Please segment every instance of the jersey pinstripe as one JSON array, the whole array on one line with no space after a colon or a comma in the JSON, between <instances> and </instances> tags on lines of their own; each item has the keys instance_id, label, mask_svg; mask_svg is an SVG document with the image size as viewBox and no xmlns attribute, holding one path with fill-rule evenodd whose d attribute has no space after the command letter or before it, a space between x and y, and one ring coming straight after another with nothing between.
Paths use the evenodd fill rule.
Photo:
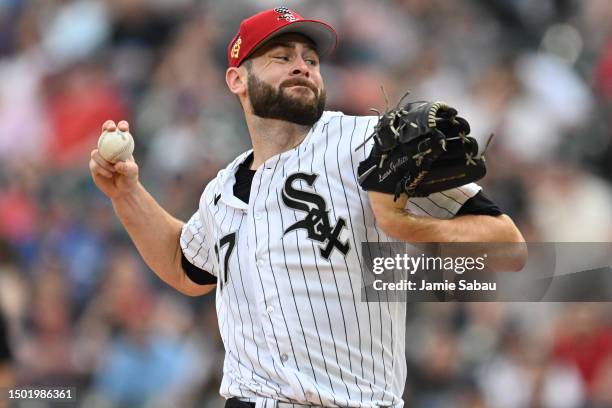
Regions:
<instances>
[{"instance_id":1,"label":"jersey pinstripe","mask_svg":"<svg viewBox=\"0 0 612 408\"><path fill-rule=\"evenodd\" d=\"M361 242L392 242L376 225L366 194L358 187L356 169L371 148L372 141L355 151L375 126L377 118L348 116L338 112L325 112L299 146L268 159L254 174L248 205L235 197L232 190L237 167L251 152L244 152L218 174L208 185L201 197L199 209L184 226L180 241L184 254L192 264L217 276L216 304L220 331L226 351L221 392L224 397L239 397L246 400L274 400L300 404L350 407L403 406L401 398L406 377L405 346L405 304L387 301L384 293L367 302L361 301ZM464 203L481 189L475 183L422 198L411 198L406 207L415 214L443 218L453 217Z\"/></svg>"}]
</instances>

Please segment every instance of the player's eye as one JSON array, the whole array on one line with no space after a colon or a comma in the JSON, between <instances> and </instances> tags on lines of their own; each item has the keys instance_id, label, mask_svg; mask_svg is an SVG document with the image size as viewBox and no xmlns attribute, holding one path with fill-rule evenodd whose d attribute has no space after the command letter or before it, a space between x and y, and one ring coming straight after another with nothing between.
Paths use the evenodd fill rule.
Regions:
<instances>
[{"instance_id":1,"label":"player's eye","mask_svg":"<svg viewBox=\"0 0 612 408\"><path fill-rule=\"evenodd\" d=\"M273 56L273 58L278 60L285 61L289 61L289 57L285 55L276 55L278 56Z\"/></svg>"},{"instance_id":2,"label":"player's eye","mask_svg":"<svg viewBox=\"0 0 612 408\"><path fill-rule=\"evenodd\" d=\"M313 58L306 58L305 60L307 64L314 66L317 66L319 61Z\"/></svg>"}]
</instances>

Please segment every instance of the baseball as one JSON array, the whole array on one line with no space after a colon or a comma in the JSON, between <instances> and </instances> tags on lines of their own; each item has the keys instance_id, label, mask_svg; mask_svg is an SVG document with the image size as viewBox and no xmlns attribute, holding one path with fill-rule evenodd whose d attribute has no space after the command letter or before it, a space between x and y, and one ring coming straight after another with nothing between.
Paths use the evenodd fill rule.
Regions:
<instances>
[{"instance_id":1,"label":"baseball","mask_svg":"<svg viewBox=\"0 0 612 408\"><path fill-rule=\"evenodd\" d=\"M132 154L134 150L134 142L133 138L129 132L123 132L117 129L116 131L112 132L104 131L101 135L98 141L98 149L101 156L106 160L112 163L114 163L127 160Z\"/></svg>"}]
</instances>

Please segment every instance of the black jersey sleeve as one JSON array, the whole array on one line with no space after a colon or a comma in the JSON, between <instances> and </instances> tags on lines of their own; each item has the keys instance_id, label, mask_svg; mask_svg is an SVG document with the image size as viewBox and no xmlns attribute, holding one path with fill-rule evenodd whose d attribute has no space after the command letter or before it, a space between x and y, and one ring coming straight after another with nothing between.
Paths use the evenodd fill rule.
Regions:
<instances>
[{"instance_id":1,"label":"black jersey sleeve","mask_svg":"<svg viewBox=\"0 0 612 408\"><path fill-rule=\"evenodd\" d=\"M189 262L189 261L185 256L181 249L181 264L184 271L187 276L195 283L201 285L208 285L217 283L217 278L213 275L205 270L201 269Z\"/></svg>"},{"instance_id":2,"label":"black jersey sleeve","mask_svg":"<svg viewBox=\"0 0 612 408\"><path fill-rule=\"evenodd\" d=\"M492 201L481 191L480 192L466 201L459 210L456 215L483 215L498 216L503 214L499 207Z\"/></svg>"}]
</instances>

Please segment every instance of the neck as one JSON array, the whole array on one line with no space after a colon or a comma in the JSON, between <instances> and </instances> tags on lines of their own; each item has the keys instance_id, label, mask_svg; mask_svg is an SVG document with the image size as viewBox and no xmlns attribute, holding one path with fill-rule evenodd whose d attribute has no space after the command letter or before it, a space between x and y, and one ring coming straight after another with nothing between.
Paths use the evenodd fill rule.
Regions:
<instances>
[{"instance_id":1,"label":"neck","mask_svg":"<svg viewBox=\"0 0 612 408\"><path fill-rule=\"evenodd\" d=\"M253 161L250 167L252 169L256 169L271 157L294 148L303 141L311 126L305 126L285 121L274 119L262 118L251 114L247 116L246 120L248 129L251 137L253 148Z\"/></svg>"}]
</instances>

